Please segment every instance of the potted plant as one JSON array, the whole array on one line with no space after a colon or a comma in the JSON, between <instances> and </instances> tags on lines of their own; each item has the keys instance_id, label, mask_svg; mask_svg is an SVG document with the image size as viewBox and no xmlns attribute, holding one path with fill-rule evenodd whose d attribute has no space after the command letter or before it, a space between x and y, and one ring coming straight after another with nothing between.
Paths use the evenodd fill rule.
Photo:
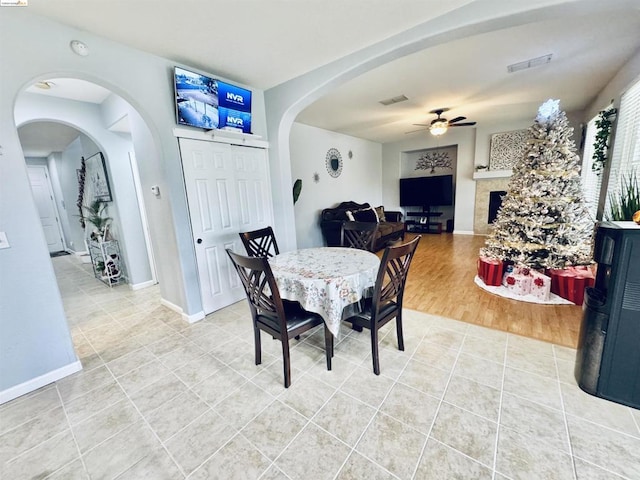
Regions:
<instances>
[{"instance_id":1,"label":"potted plant","mask_svg":"<svg viewBox=\"0 0 640 480\"><path fill-rule=\"evenodd\" d=\"M616 196L610 196L610 207L609 220L614 221L631 221L635 212L640 211L640 187L638 179L637 171L633 171L628 178L623 175L622 178L620 193Z\"/></svg>"},{"instance_id":2,"label":"potted plant","mask_svg":"<svg viewBox=\"0 0 640 480\"><path fill-rule=\"evenodd\" d=\"M103 240L107 240L109 227L112 220L112 218L107 216L105 211L106 207L106 204L103 200L95 199L87 206L83 206L83 210L86 212L83 217L85 221L91 224L95 227L90 235L90 239L101 243Z\"/></svg>"}]
</instances>

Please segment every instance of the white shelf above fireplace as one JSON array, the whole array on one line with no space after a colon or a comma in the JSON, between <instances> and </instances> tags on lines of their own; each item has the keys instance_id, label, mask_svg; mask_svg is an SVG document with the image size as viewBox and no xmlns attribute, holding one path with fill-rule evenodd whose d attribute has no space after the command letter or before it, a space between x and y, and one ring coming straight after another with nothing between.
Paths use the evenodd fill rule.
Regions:
<instances>
[{"instance_id":1,"label":"white shelf above fireplace","mask_svg":"<svg viewBox=\"0 0 640 480\"><path fill-rule=\"evenodd\" d=\"M506 170L490 170L478 171L474 172L473 177L474 180L492 179L499 178L507 178L512 176L512 169Z\"/></svg>"}]
</instances>

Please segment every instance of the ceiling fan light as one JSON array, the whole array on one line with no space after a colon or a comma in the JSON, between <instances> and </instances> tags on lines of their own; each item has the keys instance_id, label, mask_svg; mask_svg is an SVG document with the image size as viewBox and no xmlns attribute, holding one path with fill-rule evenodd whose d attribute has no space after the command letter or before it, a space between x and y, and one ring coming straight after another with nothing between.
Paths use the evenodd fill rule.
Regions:
<instances>
[{"instance_id":1,"label":"ceiling fan light","mask_svg":"<svg viewBox=\"0 0 640 480\"><path fill-rule=\"evenodd\" d=\"M445 134L448 128L448 122L445 120L439 120L437 119L432 122L429 129L431 134L435 136L439 136Z\"/></svg>"}]
</instances>

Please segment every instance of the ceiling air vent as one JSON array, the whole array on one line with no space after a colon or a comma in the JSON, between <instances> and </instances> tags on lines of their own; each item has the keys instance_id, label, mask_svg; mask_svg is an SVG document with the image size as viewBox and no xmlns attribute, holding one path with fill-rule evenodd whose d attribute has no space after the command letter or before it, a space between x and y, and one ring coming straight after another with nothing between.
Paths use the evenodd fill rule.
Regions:
<instances>
[{"instance_id":1,"label":"ceiling air vent","mask_svg":"<svg viewBox=\"0 0 640 480\"><path fill-rule=\"evenodd\" d=\"M379 103L386 106L402 102L408 100L408 98L404 95L400 95L398 96L380 101Z\"/></svg>"},{"instance_id":2,"label":"ceiling air vent","mask_svg":"<svg viewBox=\"0 0 640 480\"><path fill-rule=\"evenodd\" d=\"M548 54L543 56L542 56L531 59L517 63L508 66L507 69L509 73L513 73L522 70L546 64L550 62L553 54Z\"/></svg>"}]
</instances>

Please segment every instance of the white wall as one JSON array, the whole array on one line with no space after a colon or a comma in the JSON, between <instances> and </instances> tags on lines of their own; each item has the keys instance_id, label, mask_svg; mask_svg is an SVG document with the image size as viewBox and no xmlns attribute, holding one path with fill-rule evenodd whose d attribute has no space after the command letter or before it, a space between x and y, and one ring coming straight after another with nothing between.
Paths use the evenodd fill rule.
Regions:
<instances>
[{"instance_id":1,"label":"white wall","mask_svg":"<svg viewBox=\"0 0 640 480\"><path fill-rule=\"evenodd\" d=\"M323 209L332 207L344 201L366 202L374 206L382 205L382 181L381 172L382 150L381 144L294 122L291 130L290 143L292 179L301 178L303 184L301 194L294 207L297 248L315 247L325 245L319 224L320 214ZM331 148L336 148L341 154L343 161L342 175L336 178L330 176L325 163L327 151ZM316 184L313 179L314 173L319 173L320 181ZM347 156L350 150L353 155L351 159Z\"/></svg>"},{"instance_id":2,"label":"white wall","mask_svg":"<svg viewBox=\"0 0 640 480\"><path fill-rule=\"evenodd\" d=\"M634 56L622 67L605 87L597 96L585 111L582 120L585 123L597 115L599 111L610 104L612 99L617 109L620 104L620 99L623 92L640 79L640 50L638 50Z\"/></svg>"}]
</instances>

